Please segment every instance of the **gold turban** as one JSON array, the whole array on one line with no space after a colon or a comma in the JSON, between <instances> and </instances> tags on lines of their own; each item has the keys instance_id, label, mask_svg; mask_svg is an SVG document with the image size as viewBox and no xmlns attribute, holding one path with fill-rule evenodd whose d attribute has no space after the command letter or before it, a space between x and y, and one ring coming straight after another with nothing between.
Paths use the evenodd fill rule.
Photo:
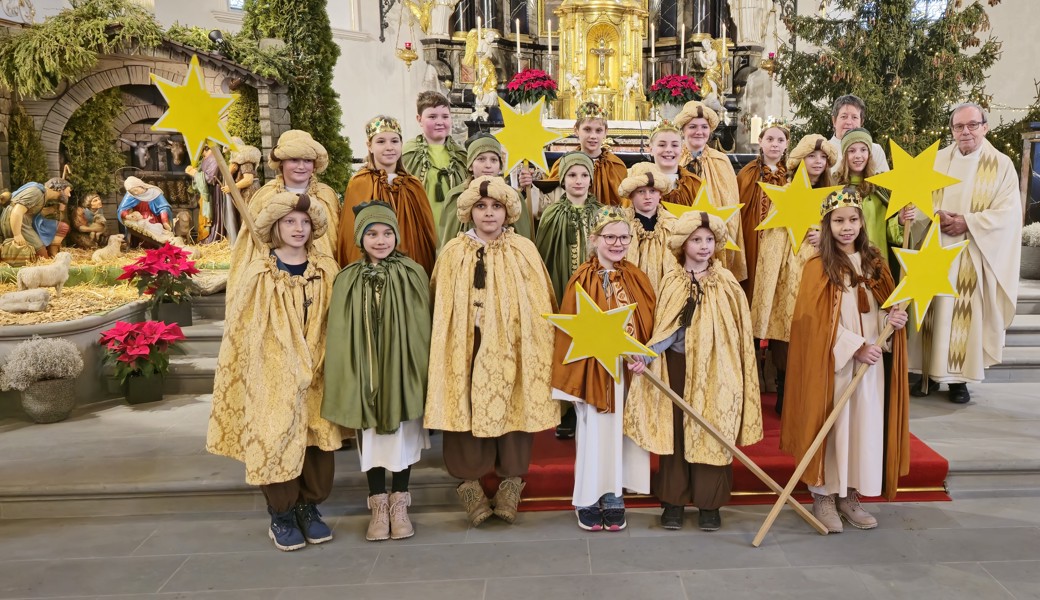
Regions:
<instances>
[{"instance_id":1,"label":"gold turban","mask_svg":"<svg viewBox=\"0 0 1040 600\"><path fill-rule=\"evenodd\" d=\"M680 112L674 119L674 123L678 128L683 129L693 118L705 118L713 132L720 123L720 118L716 112L699 101L690 101L685 104Z\"/></svg>"},{"instance_id":2,"label":"gold turban","mask_svg":"<svg viewBox=\"0 0 1040 600\"><path fill-rule=\"evenodd\" d=\"M277 172L281 172L280 166L282 160L293 159L314 160L314 173L320 174L327 168L329 161L328 151L323 146L312 138L311 134L300 130L288 130L279 137L277 145L272 150L269 157L269 166Z\"/></svg>"},{"instance_id":3,"label":"gold turban","mask_svg":"<svg viewBox=\"0 0 1040 600\"><path fill-rule=\"evenodd\" d=\"M457 217L461 223L472 223L472 209L479 199L485 197L497 200L505 206L507 211L506 224L513 224L518 220L521 214L521 201L515 190L508 185L502 177L494 176L482 176L473 180L467 188L462 192L457 201Z\"/></svg>"},{"instance_id":4,"label":"gold turban","mask_svg":"<svg viewBox=\"0 0 1040 600\"><path fill-rule=\"evenodd\" d=\"M316 240L326 233L329 223L327 212L319 199L310 197L306 194L298 194L291 192L280 192L271 197L255 219L256 233L263 243L270 245L272 241L272 229L279 220L293 211L306 212L311 219L312 239Z\"/></svg>"},{"instance_id":5,"label":"gold turban","mask_svg":"<svg viewBox=\"0 0 1040 600\"><path fill-rule=\"evenodd\" d=\"M716 239L715 256L720 255L725 249L726 242L728 238L728 231L725 222L719 217L700 211L689 211L682 214L672 225L672 231L668 240L668 246L680 259L682 265L682 254L684 245L689 237L700 227L708 227Z\"/></svg>"},{"instance_id":6,"label":"gold turban","mask_svg":"<svg viewBox=\"0 0 1040 600\"><path fill-rule=\"evenodd\" d=\"M802 138L790 153L786 165L789 170L796 169L803 159L816 150L822 150L826 157L828 169L836 164L838 158L837 151L831 143L821 135L817 134L811 134Z\"/></svg>"},{"instance_id":7,"label":"gold turban","mask_svg":"<svg viewBox=\"0 0 1040 600\"><path fill-rule=\"evenodd\" d=\"M661 172L654 163L645 162L636 164L629 169L628 176L619 184L618 195L622 198L629 198L636 189L643 187L652 187L664 194L671 192L675 186L673 180Z\"/></svg>"}]
</instances>

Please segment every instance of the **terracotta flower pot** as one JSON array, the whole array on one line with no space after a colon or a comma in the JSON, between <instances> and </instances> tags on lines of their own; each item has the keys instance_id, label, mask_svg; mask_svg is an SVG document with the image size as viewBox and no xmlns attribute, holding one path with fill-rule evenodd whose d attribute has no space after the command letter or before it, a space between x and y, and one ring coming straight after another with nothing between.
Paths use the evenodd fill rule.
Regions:
<instances>
[{"instance_id":1,"label":"terracotta flower pot","mask_svg":"<svg viewBox=\"0 0 1040 600\"><path fill-rule=\"evenodd\" d=\"M35 423L51 423L63 421L69 417L76 404L74 378L37 381L29 386L22 392L22 408Z\"/></svg>"}]
</instances>

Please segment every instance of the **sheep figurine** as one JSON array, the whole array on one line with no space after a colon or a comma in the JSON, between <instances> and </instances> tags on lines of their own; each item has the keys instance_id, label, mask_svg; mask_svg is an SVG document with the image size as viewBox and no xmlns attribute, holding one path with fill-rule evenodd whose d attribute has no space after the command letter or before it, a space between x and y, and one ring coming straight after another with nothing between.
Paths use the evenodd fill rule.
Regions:
<instances>
[{"instance_id":1,"label":"sheep figurine","mask_svg":"<svg viewBox=\"0 0 1040 600\"><path fill-rule=\"evenodd\" d=\"M18 290L34 289L48 287L54 287L56 291L56 296L60 297L62 289L69 276L69 272L72 256L69 252L59 252L51 264L41 266L23 267L17 271L17 284Z\"/></svg>"},{"instance_id":2,"label":"sheep figurine","mask_svg":"<svg viewBox=\"0 0 1040 600\"><path fill-rule=\"evenodd\" d=\"M0 295L0 311L5 311L11 313L40 312L47 310L51 295L48 289L33 289L32 290L16 291Z\"/></svg>"},{"instance_id":3,"label":"sheep figurine","mask_svg":"<svg viewBox=\"0 0 1040 600\"><path fill-rule=\"evenodd\" d=\"M179 237L185 240L188 238L193 226L191 212L184 210L177 212L172 228L175 237Z\"/></svg>"},{"instance_id":4,"label":"sheep figurine","mask_svg":"<svg viewBox=\"0 0 1040 600\"><path fill-rule=\"evenodd\" d=\"M99 263L113 259L121 253L121 245L124 240L124 235L120 234L114 234L109 237L107 245L104 247L94 251L92 255L92 262Z\"/></svg>"}]
</instances>

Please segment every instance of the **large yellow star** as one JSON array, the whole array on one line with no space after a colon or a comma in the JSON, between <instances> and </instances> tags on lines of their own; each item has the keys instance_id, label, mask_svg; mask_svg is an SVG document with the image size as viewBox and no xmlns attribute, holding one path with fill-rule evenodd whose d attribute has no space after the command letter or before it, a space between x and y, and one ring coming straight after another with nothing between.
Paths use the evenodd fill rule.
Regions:
<instances>
[{"instance_id":1,"label":"large yellow star","mask_svg":"<svg viewBox=\"0 0 1040 600\"><path fill-rule=\"evenodd\" d=\"M193 55L183 84L179 85L151 73L151 80L159 89L168 104L169 108L151 128L157 131L179 132L183 136L190 158L193 163L201 153L202 147L208 139L225 146L233 146L230 137L221 121L221 117L234 100L233 96L208 93L204 86L204 76L197 57Z\"/></svg>"},{"instance_id":2,"label":"large yellow star","mask_svg":"<svg viewBox=\"0 0 1040 600\"><path fill-rule=\"evenodd\" d=\"M933 192L961 181L933 169L940 142L938 140L916 157L912 157L901 148L894 140L890 140L893 162L893 170L873 176L866 180L892 191L885 219L890 218L911 203L930 219L935 215L932 196Z\"/></svg>"},{"instance_id":3,"label":"large yellow star","mask_svg":"<svg viewBox=\"0 0 1040 600\"><path fill-rule=\"evenodd\" d=\"M883 309L907 300L912 301L916 320L916 328L920 330L926 313L934 296L958 296L951 279L951 272L954 261L968 244L967 240L943 248L939 235L938 219L934 219L919 250L902 249L897 247L893 249L906 274L883 305Z\"/></svg>"},{"instance_id":4,"label":"large yellow star","mask_svg":"<svg viewBox=\"0 0 1040 600\"><path fill-rule=\"evenodd\" d=\"M809 230L820 225L821 219L820 211L823 200L832 192L842 190L841 186L818 188L812 186L803 160L795 173L790 184L785 187L759 182L758 184L770 199L771 205L769 212L755 230L764 230L785 227L789 234L793 253L797 254L804 239Z\"/></svg>"},{"instance_id":5,"label":"large yellow star","mask_svg":"<svg viewBox=\"0 0 1040 600\"><path fill-rule=\"evenodd\" d=\"M499 102L505 127L493 135L502 145L506 153L508 163L502 171L507 174L518 164L526 159L545 172L549 171L544 152L545 146L564 137L542 126L541 120L544 98L539 100L532 109L525 113L519 113L499 97Z\"/></svg>"},{"instance_id":6,"label":"large yellow star","mask_svg":"<svg viewBox=\"0 0 1040 600\"><path fill-rule=\"evenodd\" d=\"M728 206L717 207L710 202L707 193L707 183L701 185L692 205L688 206L675 203L665 202L661 202L667 211L678 217L685 213L694 211L707 213L718 217L725 223L738 214L743 204ZM741 251L732 239L726 239L725 249L733 251Z\"/></svg>"},{"instance_id":7,"label":"large yellow star","mask_svg":"<svg viewBox=\"0 0 1040 600\"><path fill-rule=\"evenodd\" d=\"M570 336L572 341L564 360L565 364L588 358L595 358L610 374L616 382L620 381L620 364L619 357L623 355L636 355L657 356L653 351L641 344L626 332L625 328L635 308L634 303L603 312L579 283L576 292L577 305L575 314L564 314L544 315L552 324Z\"/></svg>"}]
</instances>

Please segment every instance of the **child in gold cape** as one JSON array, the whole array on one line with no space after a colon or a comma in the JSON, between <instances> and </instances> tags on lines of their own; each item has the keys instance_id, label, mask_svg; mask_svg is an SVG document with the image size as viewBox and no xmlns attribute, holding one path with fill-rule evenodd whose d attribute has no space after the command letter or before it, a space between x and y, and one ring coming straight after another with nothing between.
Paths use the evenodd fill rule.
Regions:
<instances>
[{"instance_id":1,"label":"child in gold cape","mask_svg":"<svg viewBox=\"0 0 1040 600\"><path fill-rule=\"evenodd\" d=\"M668 239L677 217L665 209L661 204L662 198L674 189L671 180L652 163L638 163L632 167L618 189L619 196L627 200L629 207L625 209L633 227L633 239L628 251L627 260L637 266L649 278L655 293L660 292L660 284L665 274L677 267L675 256L668 247Z\"/></svg>"}]
</instances>

